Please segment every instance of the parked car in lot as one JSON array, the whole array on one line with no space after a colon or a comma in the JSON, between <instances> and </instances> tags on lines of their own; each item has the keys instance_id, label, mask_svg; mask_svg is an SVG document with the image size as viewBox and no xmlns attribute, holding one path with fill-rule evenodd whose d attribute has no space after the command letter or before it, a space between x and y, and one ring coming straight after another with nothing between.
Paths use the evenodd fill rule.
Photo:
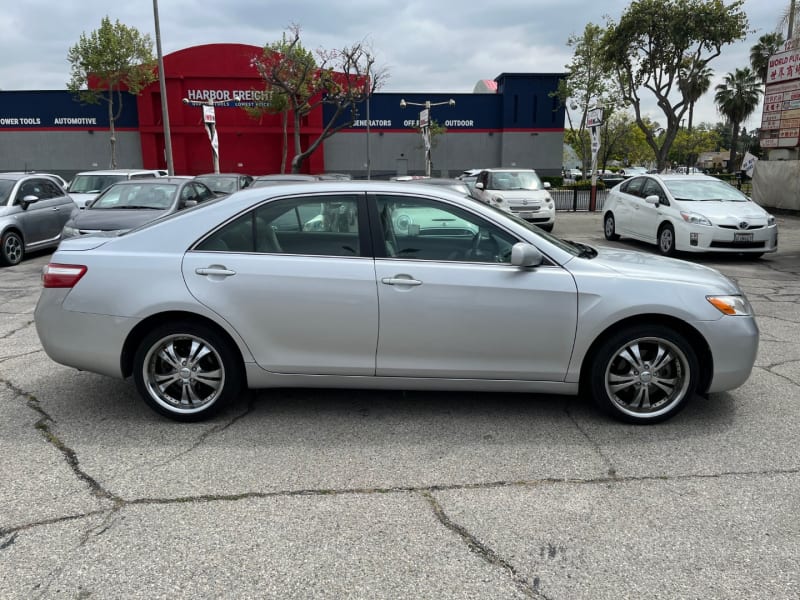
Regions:
<instances>
[{"instance_id":1,"label":"parked car in lot","mask_svg":"<svg viewBox=\"0 0 800 600\"><path fill-rule=\"evenodd\" d=\"M96 197L101 192L114 183L131 179L147 179L161 176L161 172L157 170L116 169L88 171L76 174L69 184L67 191L79 208L84 208L88 202Z\"/></svg>"},{"instance_id":2,"label":"parked car in lot","mask_svg":"<svg viewBox=\"0 0 800 600\"><path fill-rule=\"evenodd\" d=\"M778 237L777 226L773 216L734 187L712 176L695 174L685 175L659 175L655 174L631 178L610 191L604 206L604 232L606 239L615 240L621 236L636 239L656 245L661 253L668 256L678 252L709 252L740 253L755 257L777 250Z\"/></svg>"},{"instance_id":3,"label":"parked car in lot","mask_svg":"<svg viewBox=\"0 0 800 600\"><path fill-rule=\"evenodd\" d=\"M481 201L472 194L473 189L464 178L453 179L447 178L417 177L397 177L392 180L404 181L412 183L446 187L475 200ZM488 204L506 212L512 212L508 203L501 196L494 196L484 195L483 199L488 200Z\"/></svg>"},{"instance_id":4,"label":"parked car in lot","mask_svg":"<svg viewBox=\"0 0 800 600\"><path fill-rule=\"evenodd\" d=\"M250 186L253 181L253 177L249 175L236 173L212 173L195 176L195 180L203 183L218 195L227 195Z\"/></svg>"},{"instance_id":5,"label":"parked car in lot","mask_svg":"<svg viewBox=\"0 0 800 600\"><path fill-rule=\"evenodd\" d=\"M550 183L542 183L535 171L531 169L484 169L479 173L472 193L475 198L490 205L501 203L506 203L512 212L519 217L537 225L546 231L553 231L555 219L555 205L549 191Z\"/></svg>"},{"instance_id":6,"label":"parked car in lot","mask_svg":"<svg viewBox=\"0 0 800 600\"><path fill-rule=\"evenodd\" d=\"M618 173L625 177L629 177L647 174L648 170L646 167L634 166L629 166L619 170Z\"/></svg>"},{"instance_id":7,"label":"parked car in lot","mask_svg":"<svg viewBox=\"0 0 800 600\"><path fill-rule=\"evenodd\" d=\"M238 396L244 387L327 387L574 394L584 389L602 409L620 420L651 424L675 415L697 394L737 388L749 377L756 355L759 334L748 301L734 282L713 269L659 256L560 240L524 220L446 190L394 182L354 181L306 183L250 189L174 214L118 236L87 236L63 240L43 273L43 289L35 310L36 330L51 359L74 368L120 378L132 377L144 401L157 412L177 420L204 419ZM396 214L411 208L433 212L465 225L474 235L396 228ZM319 228L304 227L314 216L322 216Z\"/></svg>"},{"instance_id":8,"label":"parked car in lot","mask_svg":"<svg viewBox=\"0 0 800 600\"><path fill-rule=\"evenodd\" d=\"M269 174L255 177L250 187L262 187L286 183L293 183L307 181L317 181L321 180L321 177L317 175L301 174Z\"/></svg>"},{"instance_id":9,"label":"parked car in lot","mask_svg":"<svg viewBox=\"0 0 800 600\"><path fill-rule=\"evenodd\" d=\"M63 228L63 237L68 238L83 235L102 233L122 233L148 222L217 197L204 183L185 177L161 177L150 179L128 180L116 183L108 188L82 210L75 210Z\"/></svg>"},{"instance_id":10,"label":"parked car in lot","mask_svg":"<svg viewBox=\"0 0 800 600\"><path fill-rule=\"evenodd\" d=\"M55 247L60 243L63 226L77 206L53 176L47 174L27 173L0 173L0 265L15 265L21 262L25 254L32 251Z\"/></svg>"}]
</instances>

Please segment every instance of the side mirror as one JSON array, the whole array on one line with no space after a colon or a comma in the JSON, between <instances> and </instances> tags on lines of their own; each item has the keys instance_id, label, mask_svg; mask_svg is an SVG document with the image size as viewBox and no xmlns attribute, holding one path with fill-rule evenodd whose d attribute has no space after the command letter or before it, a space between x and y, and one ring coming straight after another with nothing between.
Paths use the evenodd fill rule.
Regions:
<instances>
[{"instance_id":1,"label":"side mirror","mask_svg":"<svg viewBox=\"0 0 800 600\"><path fill-rule=\"evenodd\" d=\"M34 195L25 195L20 202L21 207L26 211L29 205L38 201L40 201L38 197Z\"/></svg>"},{"instance_id":2,"label":"side mirror","mask_svg":"<svg viewBox=\"0 0 800 600\"><path fill-rule=\"evenodd\" d=\"M483 183L481 182L477 182L474 187L476 188L474 189L484 190L485 187Z\"/></svg>"},{"instance_id":3,"label":"side mirror","mask_svg":"<svg viewBox=\"0 0 800 600\"><path fill-rule=\"evenodd\" d=\"M546 189L550 189L551 187L551 186L550 182L544 182L543 186L545 190Z\"/></svg>"},{"instance_id":4,"label":"side mirror","mask_svg":"<svg viewBox=\"0 0 800 600\"><path fill-rule=\"evenodd\" d=\"M532 267L541 265L543 261L543 256L539 250L534 246L530 244L520 242L512 245L511 260L511 265L519 267Z\"/></svg>"},{"instance_id":5,"label":"side mirror","mask_svg":"<svg viewBox=\"0 0 800 600\"><path fill-rule=\"evenodd\" d=\"M645 198L646 202L654 205L657 206L660 204L660 200L659 196L655 195L650 195Z\"/></svg>"},{"instance_id":6,"label":"side mirror","mask_svg":"<svg viewBox=\"0 0 800 600\"><path fill-rule=\"evenodd\" d=\"M185 200L182 204L182 208L190 208L195 206L198 204L197 200L189 199L191 200Z\"/></svg>"}]
</instances>

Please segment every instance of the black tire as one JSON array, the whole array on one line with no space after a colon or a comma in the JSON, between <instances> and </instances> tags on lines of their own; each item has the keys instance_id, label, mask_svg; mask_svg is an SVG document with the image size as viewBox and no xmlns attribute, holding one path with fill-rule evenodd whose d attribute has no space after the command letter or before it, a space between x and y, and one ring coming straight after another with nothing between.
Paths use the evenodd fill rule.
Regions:
<instances>
[{"instance_id":1,"label":"black tire","mask_svg":"<svg viewBox=\"0 0 800 600\"><path fill-rule=\"evenodd\" d=\"M554 224L548 224L544 225L540 225L539 227L542 229L547 232L552 232L554 227Z\"/></svg>"},{"instance_id":2,"label":"black tire","mask_svg":"<svg viewBox=\"0 0 800 600\"><path fill-rule=\"evenodd\" d=\"M20 263L24 255L24 244L22 239L19 234L14 231L8 231L2 235L0 242L0 261L3 265L10 266L16 265Z\"/></svg>"},{"instance_id":3,"label":"black tire","mask_svg":"<svg viewBox=\"0 0 800 600\"><path fill-rule=\"evenodd\" d=\"M204 420L215 414L226 404L240 395L244 378L240 357L224 337L208 326L190 322L177 322L159 326L143 338L135 354L133 374L137 389L147 405L157 412L174 420L187 422Z\"/></svg>"},{"instance_id":4,"label":"black tire","mask_svg":"<svg viewBox=\"0 0 800 600\"><path fill-rule=\"evenodd\" d=\"M671 224L665 223L659 228L658 233L657 245L660 253L665 256L674 256L676 252L675 249L675 236L674 229Z\"/></svg>"},{"instance_id":5,"label":"black tire","mask_svg":"<svg viewBox=\"0 0 800 600\"><path fill-rule=\"evenodd\" d=\"M659 325L640 325L622 329L603 342L591 358L588 387L591 391L592 398L599 408L617 420L637 424L649 424L661 422L670 418L682 410L695 393L699 377L699 365L697 356L690 344L681 334L670 328Z\"/></svg>"},{"instance_id":6,"label":"black tire","mask_svg":"<svg viewBox=\"0 0 800 600\"><path fill-rule=\"evenodd\" d=\"M609 212L604 216L604 233L605 239L611 241L615 241L619 240L620 236L615 232L615 221L613 213Z\"/></svg>"}]
</instances>

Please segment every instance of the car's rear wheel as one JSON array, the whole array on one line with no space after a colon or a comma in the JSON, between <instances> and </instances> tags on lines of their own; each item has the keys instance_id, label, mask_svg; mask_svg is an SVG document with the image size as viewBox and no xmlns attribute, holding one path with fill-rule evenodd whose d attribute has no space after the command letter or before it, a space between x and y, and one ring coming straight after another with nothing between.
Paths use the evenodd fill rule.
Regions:
<instances>
[{"instance_id":1,"label":"car's rear wheel","mask_svg":"<svg viewBox=\"0 0 800 600\"><path fill-rule=\"evenodd\" d=\"M210 327L198 323L186 322L176 322L158 327L145 336L137 349L134 360L134 377L138 391L148 405L158 413L178 421L197 421L210 417L240 394L243 380L241 364L237 354L226 339Z\"/></svg>"},{"instance_id":2,"label":"car's rear wheel","mask_svg":"<svg viewBox=\"0 0 800 600\"><path fill-rule=\"evenodd\" d=\"M15 231L9 231L2 235L0 242L0 261L5 265L12 266L20 263L24 254L24 245L21 237Z\"/></svg>"},{"instance_id":3,"label":"car's rear wheel","mask_svg":"<svg viewBox=\"0 0 800 600\"><path fill-rule=\"evenodd\" d=\"M665 223L660 228L658 232L658 247L661 254L665 256L675 256L675 233L671 224Z\"/></svg>"},{"instance_id":4,"label":"car's rear wheel","mask_svg":"<svg viewBox=\"0 0 800 600\"><path fill-rule=\"evenodd\" d=\"M615 241L619 239L619 235L615 233L615 219L613 213L610 212L605 215L604 222L604 234L606 239L611 241Z\"/></svg>"},{"instance_id":5,"label":"car's rear wheel","mask_svg":"<svg viewBox=\"0 0 800 600\"><path fill-rule=\"evenodd\" d=\"M631 423L646 424L661 422L677 414L686 404L695 392L699 375L699 365L697 357L691 346L684 336L672 329L659 325L646 326L642 325L625 328L605 341L594 354L589 373L590 380L589 385L594 401L602 410L619 420Z\"/></svg>"}]
</instances>

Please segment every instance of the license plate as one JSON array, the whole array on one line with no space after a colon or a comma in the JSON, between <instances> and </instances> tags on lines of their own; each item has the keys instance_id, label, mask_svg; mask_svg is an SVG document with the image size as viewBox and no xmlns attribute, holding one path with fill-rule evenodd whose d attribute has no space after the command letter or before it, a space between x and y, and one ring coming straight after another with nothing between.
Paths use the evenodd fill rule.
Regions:
<instances>
[{"instance_id":1,"label":"license plate","mask_svg":"<svg viewBox=\"0 0 800 600\"><path fill-rule=\"evenodd\" d=\"M528 211L525 212L521 212L519 213L519 217L523 219L533 218L535 213Z\"/></svg>"},{"instance_id":2,"label":"license plate","mask_svg":"<svg viewBox=\"0 0 800 600\"><path fill-rule=\"evenodd\" d=\"M734 242L753 242L753 232L734 232Z\"/></svg>"}]
</instances>

